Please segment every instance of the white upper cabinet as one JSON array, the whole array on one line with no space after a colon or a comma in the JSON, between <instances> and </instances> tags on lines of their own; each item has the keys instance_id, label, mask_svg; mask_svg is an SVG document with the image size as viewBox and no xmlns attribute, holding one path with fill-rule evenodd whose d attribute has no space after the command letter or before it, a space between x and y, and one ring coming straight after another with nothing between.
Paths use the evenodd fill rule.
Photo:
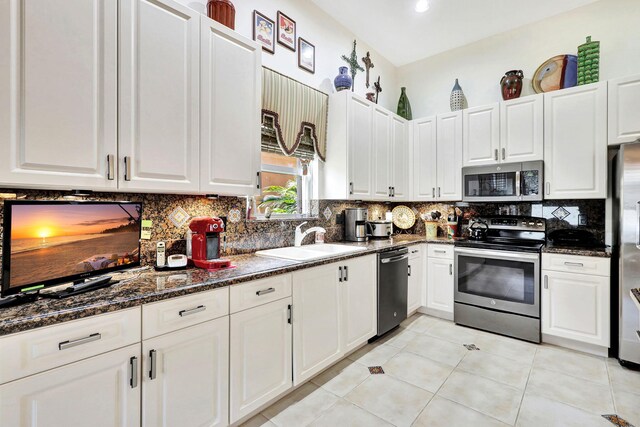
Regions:
<instances>
[{"instance_id":1,"label":"white upper cabinet","mask_svg":"<svg viewBox=\"0 0 640 427\"><path fill-rule=\"evenodd\" d=\"M545 126L544 146L545 160L545 199L606 199L607 165L607 81L548 93L544 94L545 104L544 108Z\"/></svg>"},{"instance_id":2,"label":"white upper cabinet","mask_svg":"<svg viewBox=\"0 0 640 427\"><path fill-rule=\"evenodd\" d=\"M122 0L120 4L119 128L120 188L126 190L182 192L198 192L199 186L198 177L200 77L199 73L200 17L198 12L169 0L154 1L148 0Z\"/></svg>"},{"instance_id":3,"label":"white upper cabinet","mask_svg":"<svg viewBox=\"0 0 640 427\"><path fill-rule=\"evenodd\" d=\"M49 0L44 2L28 0L5 0L0 3L0 50L3 58L0 62L0 186L16 187L107 190L116 188L117 136L117 0Z\"/></svg>"},{"instance_id":4,"label":"white upper cabinet","mask_svg":"<svg viewBox=\"0 0 640 427\"><path fill-rule=\"evenodd\" d=\"M640 139L640 75L632 76L608 81L608 125L609 133L608 144L613 145L630 142L634 142Z\"/></svg>"},{"instance_id":5,"label":"white upper cabinet","mask_svg":"<svg viewBox=\"0 0 640 427\"><path fill-rule=\"evenodd\" d=\"M500 142L500 107L498 103L479 107L470 108L463 110L463 166L471 166L493 164L499 162Z\"/></svg>"},{"instance_id":6,"label":"white upper cabinet","mask_svg":"<svg viewBox=\"0 0 640 427\"><path fill-rule=\"evenodd\" d=\"M372 144L371 148L374 162L372 171L373 173L373 182L374 198L379 199L386 199L391 197L391 164L390 160L392 155L391 138L392 114L387 110L377 105L373 107L373 125Z\"/></svg>"},{"instance_id":7,"label":"white upper cabinet","mask_svg":"<svg viewBox=\"0 0 640 427\"><path fill-rule=\"evenodd\" d=\"M462 124L463 120L462 111L455 112L437 115L437 183L436 196L438 200L455 201L462 199L462 179L461 175L462 159Z\"/></svg>"},{"instance_id":8,"label":"white upper cabinet","mask_svg":"<svg viewBox=\"0 0 640 427\"><path fill-rule=\"evenodd\" d=\"M372 124L373 110L372 106L368 101L360 99L354 96L347 99L348 104L348 142L345 141L348 147L348 153L347 157L348 165L348 199L360 199L367 200L373 198L372 177L372 160L373 152L371 144L373 134Z\"/></svg>"},{"instance_id":9,"label":"white upper cabinet","mask_svg":"<svg viewBox=\"0 0 640 427\"><path fill-rule=\"evenodd\" d=\"M392 116L391 137L391 153L392 165L391 163L392 177L391 181L392 189L392 200L409 200L411 192L411 186L410 175L411 177L410 149L411 143L409 135L409 122L402 118L394 115Z\"/></svg>"},{"instance_id":10,"label":"white upper cabinet","mask_svg":"<svg viewBox=\"0 0 640 427\"><path fill-rule=\"evenodd\" d=\"M500 161L505 163L534 161L543 160L544 138L544 102L543 93L538 95L528 96L500 103L500 139L501 145L499 155Z\"/></svg>"},{"instance_id":11,"label":"white upper cabinet","mask_svg":"<svg viewBox=\"0 0 640 427\"><path fill-rule=\"evenodd\" d=\"M437 176L436 169L437 142L436 123L436 116L416 120L412 122L413 140L413 199L417 201L432 201L436 199Z\"/></svg>"},{"instance_id":12,"label":"white upper cabinet","mask_svg":"<svg viewBox=\"0 0 640 427\"><path fill-rule=\"evenodd\" d=\"M200 153L201 157L200 170L200 192L228 195L253 195L257 189L257 174L260 168L261 78L261 49L257 44L209 18L202 16L201 21L201 52Z\"/></svg>"}]
</instances>

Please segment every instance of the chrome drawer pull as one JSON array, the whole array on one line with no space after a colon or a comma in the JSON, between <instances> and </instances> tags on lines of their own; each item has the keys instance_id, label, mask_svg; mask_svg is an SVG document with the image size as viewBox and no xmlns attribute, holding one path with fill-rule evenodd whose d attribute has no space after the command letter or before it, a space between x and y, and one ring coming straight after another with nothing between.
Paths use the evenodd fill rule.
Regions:
<instances>
[{"instance_id":1,"label":"chrome drawer pull","mask_svg":"<svg viewBox=\"0 0 640 427\"><path fill-rule=\"evenodd\" d=\"M95 333L86 337L74 340L69 340L59 343L59 350L62 350L70 348L95 341L102 339L100 333Z\"/></svg>"},{"instance_id":2,"label":"chrome drawer pull","mask_svg":"<svg viewBox=\"0 0 640 427\"><path fill-rule=\"evenodd\" d=\"M580 267L584 267L584 264L582 263L568 262L563 263L567 266Z\"/></svg>"},{"instance_id":3,"label":"chrome drawer pull","mask_svg":"<svg viewBox=\"0 0 640 427\"><path fill-rule=\"evenodd\" d=\"M275 292L275 288L272 287L267 289L258 291L256 293L257 296L260 296Z\"/></svg>"},{"instance_id":4,"label":"chrome drawer pull","mask_svg":"<svg viewBox=\"0 0 640 427\"><path fill-rule=\"evenodd\" d=\"M192 309L183 310L179 311L179 316L183 317L201 312L202 312L206 310L206 306L202 305L199 306Z\"/></svg>"},{"instance_id":5,"label":"chrome drawer pull","mask_svg":"<svg viewBox=\"0 0 640 427\"><path fill-rule=\"evenodd\" d=\"M452 275L453 275L453 265L451 264L449 264L449 274Z\"/></svg>"},{"instance_id":6,"label":"chrome drawer pull","mask_svg":"<svg viewBox=\"0 0 640 427\"><path fill-rule=\"evenodd\" d=\"M157 351L155 350L150 350L149 354L150 362L149 378L152 380L156 379L157 375L156 368L156 363Z\"/></svg>"},{"instance_id":7,"label":"chrome drawer pull","mask_svg":"<svg viewBox=\"0 0 640 427\"><path fill-rule=\"evenodd\" d=\"M548 289L549 288L548 281L548 277L546 274L544 277L544 289Z\"/></svg>"},{"instance_id":8,"label":"chrome drawer pull","mask_svg":"<svg viewBox=\"0 0 640 427\"><path fill-rule=\"evenodd\" d=\"M412 250L411 252L412 254L417 253L420 251L418 250Z\"/></svg>"},{"instance_id":9,"label":"chrome drawer pull","mask_svg":"<svg viewBox=\"0 0 640 427\"><path fill-rule=\"evenodd\" d=\"M138 385L138 358L136 357L131 357L129 362L131 370L130 371L131 374L130 379L130 386L132 389L137 387Z\"/></svg>"},{"instance_id":10,"label":"chrome drawer pull","mask_svg":"<svg viewBox=\"0 0 640 427\"><path fill-rule=\"evenodd\" d=\"M448 252L445 250L434 250L433 252L437 253L441 253L445 254Z\"/></svg>"}]
</instances>

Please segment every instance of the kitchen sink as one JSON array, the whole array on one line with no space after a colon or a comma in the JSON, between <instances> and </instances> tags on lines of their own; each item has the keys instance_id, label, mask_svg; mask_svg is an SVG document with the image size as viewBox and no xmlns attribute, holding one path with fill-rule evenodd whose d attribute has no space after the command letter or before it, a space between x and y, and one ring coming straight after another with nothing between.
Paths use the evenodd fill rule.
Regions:
<instances>
[{"instance_id":1,"label":"kitchen sink","mask_svg":"<svg viewBox=\"0 0 640 427\"><path fill-rule=\"evenodd\" d=\"M306 261L324 258L338 255L342 255L366 250L365 247L331 244L317 244L315 245L309 245L298 247L286 247L267 250L257 251L256 255L260 256L286 259L296 261Z\"/></svg>"}]
</instances>

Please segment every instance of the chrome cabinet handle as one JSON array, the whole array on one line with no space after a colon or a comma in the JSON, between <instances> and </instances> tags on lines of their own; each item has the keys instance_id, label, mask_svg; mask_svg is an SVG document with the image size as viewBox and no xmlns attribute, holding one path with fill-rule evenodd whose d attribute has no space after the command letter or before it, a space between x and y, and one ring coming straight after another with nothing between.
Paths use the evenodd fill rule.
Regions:
<instances>
[{"instance_id":1,"label":"chrome cabinet handle","mask_svg":"<svg viewBox=\"0 0 640 427\"><path fill-rule=\"evenodd\" d=\"M343 282L343 267L341 266L339 266L339 282Z\"/></svg>"},{"instance_id":2,"label":"chrome cabinet handle","mask_svg":"<svg viewBox=\"0 0 640 427\"><path fill-rule=\"evenodd\" d=\"M152 380L156 379L156 363L157 351L155 350L150 350L149 354L150 362L149 378Z\"/></svg>"},{"instance_id":3,"label":"chrome cabinet handle","mask_svg":"<svg viewBox=\"0 0 640 427\"><path fill-rule=\"evenodd\" d=\"M131 357L129 362L130 366L130 386L132 389L137 387L138 385L138 358L136 357Z\"/></svg>"},{"instance_id":4,"label":"chrome cabinet handle","mask_svg":"<svg viewBox=\"0 0 640 427\"><path fill-rule=\"evenodd\" d=\"M437 197L440 198L441 196L441 187L437 187L438 189L437 193Z\"/></svg>"},{"instance_id":5,"label":"chrome cabinet handle","mask_svg":"<svg viewBox=\"0 0 640 427\"><path fill-rule=\"evenodd\" d=\"M417 253L420 251L418 250L412 250L411 252L412 254Z\"/></svg>"},{"instance_id":6,"label":"chrome cabinet handle","mask_svg":"<svg viewBox=\"0 0 640 427\"><path fill-rule=\"evenodd\" d=\"M436 196L435 191L435 187L433 187L432 190L432 198L435 198Z\"/></svg>"},{"instance_id":7,"label":"chrome cabinet handle","mask_svg":"<svg viewBox=\"0 0 640 427\"><path fill-rule=\"evenodd\" d=\"M498 160L498 149L495 149L494 152L494 158L497 162Z\"/></svg>"},{"instance_id":8,"label":"chrome cabinet handle","mask_svg":"<svg viewBox=\"0 0 640 427\"><path fill-rule=\"evenodd\" d=\"M125 168L124 175L124 180L127 181L131 181L131 163L130 158L129 156L125 156L124 159L124 164Z\"/></svg>"},{"instance_id":9,"label":"chrome cabinet handle","mask_svg":"<svg viewBox=\"0 0 640 427\"><path fill-rule=\"evenodd\" d=\"M350 182L349 185L349 194L351 194L352 196L353 192L353 182Z\"/></svg>"},{"instance_id":10,"label":"chrome cabinet handle","mask_svg":"<svg viewBox=\"0 0 640 427\"><path fill-rule=\"evenodd\" d=\"M259 189L261 188L261 173L259 170L256 174L257 177L256 188Z\"/></svg>"},{"instance_id":11,"label":"chrome cabinet handle","mask_svg":"<svg viewBox=\"0 0 640 427\"><path fill-rule=\"evenodd\" d=\"M451 264L449 264L449 274L452 275L453 275L453 265Z\"/></svg>"},{"instance_id":12,"label":"chrome cabinet handle","mask_svg":"<svg viewBox=\"0 0 640 427\"><path fill-rule=\"evenodd\" d=\"M257 296L260 296L275 292L275 288L272 287L270 288L258 291L256 293Z\"/></svg>"},{"instance_id":13,"label":"chrome cabinet handle","mask_svg":"<svg viewBox=\"0 0 640 427\"><path fill-rule=\"evenodd\" d=\"M433 252L436 253L440 253L444 254L448 253L444 250L435 250L435 248Z\"/></svg>"},{"instance_id":14,"label":"chrome cabinet handle","mask_svg":"<svg viewBox=\"0 0 640 427\"><path fill-rule=\"evenodd\" d=\"M205 305L201 305L196 307L195 308L182 310L178 313L180 317L184 317L201 312L205 311L206 310L206 306Z\"/></svg>"},{"instance_id":15,"label":"chrome cabinet handle","mask_svg":"<svg viewBox=\"0 0 640 427\"><path fill-rule=\"evenodd\" d=\"M544 277L544 289L548 289L548 277L546 274Z\"/></svg>"},{"instance_id":16,"label":"chrome cabinet handle","mask_svg":"<svg viewBox=\"0 0 640 427\"><path fill-rule=\"evenodd\" d=\"M292 306L290 303L288 306L288 324L292 324Z\"/></svg>"},{"instance_id":17,"label":"chrome cabinet handle","mask_svg":"<svg viewBox=\"0 0 640 427\"><path fill-rule=\"evenodd\" d=\"M348 266L344 266L344 281L347 282L349 280L348 275Z\"/></svg>"},{"instance_id":18,"label":"chrome cabinet handle","mask_svg":"<svg viewBox=\"0 0 640 427\"><path fill-rule=\"evenodd\" d=\"M546 192L547 195L550 195L550 182L546 182L545 184Z\"/></svg>"},{"instance_id":19,"label":"chrome cabinet handle","mask_svg":"<svg viewBox=\"0 0 640 427\"><path fill-rule=\"evenodd\" d=\"M565 262L563 263L567 266L578 267L584 267L584 265L583 263L569 262Z\"/></svg>"},{"instance_id":20,"label":"chrome cabinet handle","mask_svg":"<svg viewBox=\"0 0 640 427\"><path fill-rule=\"evenodd\" d=\"M502 148L502 160L505 160L506 158L506 149L504 148Z\"/></svg>"},{"instance_id":21,"label":"chrome cabinet handle","mask_svg":"<svg viewBox=\"0 0 640 427\"><path fill-rule=\"evenodd\" d=\"M392 187L392 197L395 197L395 187Z\"/></svg>"},{"instance_id":22,"label":"chrome cabinet handle","mask_svg":"<svg viewBox=\"0 0 640 427\"><path fill-rule=\"evenodd\" d=\"M110 180L114 180L114 173L115 175L114 168L114 155L109 154L111 155L107 155L107 179Z\"/></svg>"},{"instance_id":23,"label":"chrome cabinet handle","mask_svg":"<svg viewBox=\"0 0 640 427\"><path fill-rule=\"evenodd\" d=\"M412 272L411 269L411 265L408 265L408 276L410 277Z\"/></svg>"},{"instance_id":24,"label":"chrome cabinet handle","mask_svg":"<svg viewBox=\"0 0 640 427\"><path fill-rule=\"evenodd\" d=\"M89 336L74 340L69 340L62 342L58 344L59 350L63 350L81 345L99 340L101 339L101 333L94 333Z\"/></svg>"}]
</instances>

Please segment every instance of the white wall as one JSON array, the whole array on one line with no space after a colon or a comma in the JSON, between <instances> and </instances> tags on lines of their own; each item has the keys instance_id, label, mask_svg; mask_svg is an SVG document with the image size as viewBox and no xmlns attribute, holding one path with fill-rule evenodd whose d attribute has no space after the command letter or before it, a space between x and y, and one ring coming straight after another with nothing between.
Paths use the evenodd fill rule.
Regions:
<instances>
[{"instance_id":1,"label":"white wall","mask_svg":"<svg viewBox=\"0 0 640 427\"><path fill-rule=\"evenodd\" d=\"M338 73L338 67L346 65L340 56L350 54L355 36L311 2L306 0L232 0L236 9L236 31L248 38L252 38L252 16L255 9L275 21L278 9L297 22L297 34L316 46L316 70L314 75L298 68L296 53L276 43L275 55L263 51L263 65L325 92L335 91L332 81ZM382 90L378 103L392 111L396 110L400 91L396 74L397 70L392 64L363 42L358 40L357 51L359 59L364 57L369 50L375 67L371 69L371 86L380 74ZM176 0L206 15L206 0ZM365 90L365 74L361 72L356 75L355 92L363 96L373 88Z\"/></svg>"},{"instance_id":2,"label":"white wall","mask_svg":"<svg viewBox=\"0 0 640 427\"><path fill-rule=\"evenodd\" d=\"M540 64L554 55L577 52L577 46L585 42L585 37L591 35L593 39L601 41L601 56L600 81L640 73L640 0L602 0L590 5L505 33L476 42L400 68L398 72L399 85L406 86L414 117L422 117L449 111L449 96L456 77L459 81L471 107L501 101L499 82L505 71L522 68L526 80L522 96L533 93L530 79Z\"/></svg>"}]
</instances>

